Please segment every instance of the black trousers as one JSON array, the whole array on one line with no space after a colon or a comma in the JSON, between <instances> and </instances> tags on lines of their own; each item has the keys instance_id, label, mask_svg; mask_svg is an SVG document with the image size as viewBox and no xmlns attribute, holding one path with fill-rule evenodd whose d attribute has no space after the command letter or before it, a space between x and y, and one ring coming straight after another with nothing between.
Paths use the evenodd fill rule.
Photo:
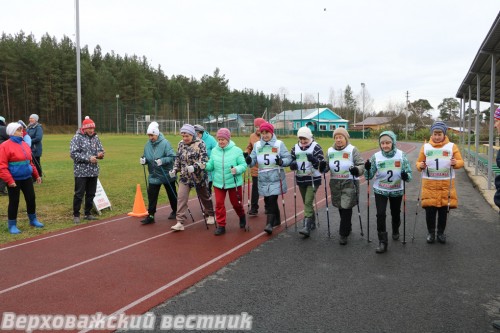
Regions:
<instances>
[{"instance_id":1,"label":"black trousers","mask_svg":"<svg viewBox=\"0 0 500 333\"><path fill-rule=\"evenodd\" d=\"M75 182L73 204L73 216L78 217L80 216L80 212L81 204L85 195L84 210L84 215L91 215L91 210L93 206L93 200L95 196L96 192L97 184L98 177L75 177Z\"/></svg>"},{"instance_id":2,"label":"black trousers","mask_svg":"<svg viewBox=\"0 0 500 333\"><path fill-rule=\"evenodd\" d=\"M280 216L280 212L278 204L278 195L273 195L269 196L265 196L264 199L265 209L268 215L276 215L278 221L281 221Z\"/></svg>"},{"instance_id":3,"label":"black trousers","mask_svg":"<svg viewBox=\"0 0 500 333\"><path fill-rule=\"evenodd\" d=\"M9 198L8 211L8 220L16 220L17 218L20 197L20 193L22 190L25 200L28 214L34 214L36 211L36 198L32 179L31 177L25 180L15 180L16 187L7 187L8 191Z\"/></svg>"},{"instance_id":4,"label":"black trousers","mask_svg":"<svg viewBox=\"0 0 500 333\"><path fill-rule=\"evenodd\" d=\"M177 193L175 183L175 181L163 184L149 184L148 191L148 213L153 216L156 212L158 196L162 185L164 186L171 206L173 212L176 213L177 211Z\"/></svg>"},{"instance_id":5,"label":"black trousers","mask_svg":"<svg viewBox=\"0 0 500 333\"><path fill-rule=\"evenodd\" d=\"M255 210L258 211L259 207L258 203L259 199L258 182L258 177L252 177L252 181L251 200L251 210Z\"/></svg>"},{"instance_id":6,"label":"black trousers","mask_svg":"<svg viewBox=\"0 0 500 333\"><path fill-rule=\"evenodd\" d=\"M446 227L447 219L447 206L442 207L425 207L426 215L426 221L429 234L430 233L434 233L436 230L436 215L438 216L437 233L439 234L443 234Z\"/></svg>"},{"instance_id":7,"label":"black trousers","mask_svg":"<svg viewBox=\"0 0 500 333\"><path fill-rule=\"evenodd\" d=\"M343 209L339 208L340 219L340 223L339 232L340 236L345 237L349 236L352 230L352 225L351 221L352 217L352 208L347 209Z\"/></svg>"},{"instance_id":8,"label":"black trousers","mask_svg":"<svg viewBox=\"0 0 500 333\"><path fill-rule=\"evenodd\" d=\"M399 227L401 223L400 212L401 214L401 208L402 196L395 197L391 197L385 196L379 194L375 194L375 199L377 214L377 232L386 232L386 215L387 203L389 200L392 222L392 234L399 234Z\"/></svg>"}]
</instances>

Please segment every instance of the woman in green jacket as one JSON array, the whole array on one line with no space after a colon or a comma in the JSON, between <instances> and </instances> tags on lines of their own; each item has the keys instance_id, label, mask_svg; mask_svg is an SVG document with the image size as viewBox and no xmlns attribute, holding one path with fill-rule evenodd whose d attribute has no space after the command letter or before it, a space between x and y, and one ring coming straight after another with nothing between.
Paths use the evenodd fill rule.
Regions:
<instances>
[{"instance_id":1,"label":"woman in green jacket","mask_svg":"<svg viewBox=\"0 0 500 333\"><path fill-rule=\"evenodd\" d=\"M242 195L242 174L246 171L247 165L243 156L242 150L231 141L231 134L228 128L221 128L217 133L217 137L218 145L212 151L210 159L206 165L206 171L212 172L216 206L215 212L218 225L214 235L221 235L225 233L226 219L226 209L224 204L226 195L228 193L232 205L237 215L239 216L240 228L244 229L246 225L246 218L244 209L241 201Z\"/></svg>"}]
</instances>

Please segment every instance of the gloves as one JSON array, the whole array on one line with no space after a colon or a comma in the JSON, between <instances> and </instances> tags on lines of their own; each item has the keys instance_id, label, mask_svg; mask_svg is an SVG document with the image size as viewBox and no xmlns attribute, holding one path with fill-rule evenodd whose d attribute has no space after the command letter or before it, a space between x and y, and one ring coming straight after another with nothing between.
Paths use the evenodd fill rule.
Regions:
<instances>
[{"instance_id":1,"label":"gloves","mask_svg":"<svg viewBox=\"0 0 500 333\"><path fill-rule=\"evenodd\" d=\"M247 156L248 156L250 155L246 152L243 152L243 155L246 161Z\"/></svg>"},{"instance_id":2,"label":"gloves","mask_svg":"<svg viewBox=\"0 0 500 333\"><path fill-rule=\"evenodd\" d=\"M231 170L230 168L232 175L236 175L237 170L235 169L237 168L231 167Z\"/></svg>"},{"instance_id":3,"label":"gloves","mask_svg":"<svg viewBox=\"0 0 500 333\"><path fill-rule=\"evenodd\" d=\"M290 166L290 170L295 171L298 169L298 166L296 161L294 160L290 163L289 168Z\"/></svg>"},{"instance_id":4,"label":"gloves","mask_svg":"<svg viewBox=\"0 0 500 333\"><path fill-rule=\"evenodd\" d=\"M326 161L324 160L323 160L319 162L319 172L321 173L325 173L327 165Z\"/></svg>"},{"instance_id":5,"label":"gloves","mask_svg":"<svg viewBox=\"0 0 500 333\"><path fill-rule=\"evenodd\" d=\"M172 178L176 177L177 170L175 169L171 169L173 170L169 171L169 176Z\"/></svg>"},{"instance_id":6,"label":"gloves","mask_svg":"<svg viewBox=\"0 0 500 333\"><path fill-rule=\"evenodd\" d=\"M277 154L275 161L278 166L282 166L283 162L282 158L278 155Z\"/></svg>"},{"instance_id":7,"label":"gloves","mask_svg":"<svg viewBox=\"0 0 500 333\"><path fill-rule=\"evenodd\" d=\"M141 165L145 165L146 164L146 160L145 157L141 157L140 159L140 163Z\"/></svg>"},{"instance_id":8,"label":"gloves","mask_svg":"<svg viewBox=\"0 0 500 333\"><path fill-rule=\"evenodd\" d=\"M192 165L188 166L187 165L187 169L188 173L194 173L194 166Z\"/></svg>"},{"instance_id":9,"label":"gloves","mask_svg":"<svg viewBox=\"0 0 500 333\"><path fill-rule=\"evenodd\" d=\"M246 155L245 160L247 164L248 165L250 165L252 163L252 159L251 156L247 156Z\"/></svg>"},{"instance_id":10,"label":"gloves","mask_svg":"<svg viewBox=\"0 0 500 333\"><path fill-rule=\"evenodd\" d=\"M371 168L372 164L371 164L370 160L367 160L364 165L366 171L367 170L369 172Z\"/></svg>"},{"instance_id":11,"label":"gloves","mask_svg":"<svg viewBox=\"0 0 500 333\"><path fill-rule=\"evenodd\" d=\"M161 166L162 164L162 163L161 159L156 159L155 161L157 165L157 166Z\"/></svg>"},{"instance_id":12,"label":"gloves","mask_svg":"<svg viewBox=\"0 0 500 333\"><path fill-rule=\"evenodd\" d=\"M357 167L353 166L352 165L349 169L349 171L351 174L352 175L356 177L359 176L359 169Z\"/></svg>"},{"instance_id":13,"label":"gloves","mask_svg":"<svg viewBox=\"0 0 500 333\"><path fill-rule=\"evenodd\" d=\"M318 162L318 159L311 154L306 154L307 159L310 163L315 164L319 163Z\"/></svg>"},{"instance_id":14,"label":"gloves","mask_svg":"<svg viewBox=\"0 0 500 333\"><path fill-rule=\"evenodd\" d=\"M404 170L402 170L401 173L401 179L406 182L407 180L408 182L409 177L407 172Z\"/></svg>"}]
</instances>

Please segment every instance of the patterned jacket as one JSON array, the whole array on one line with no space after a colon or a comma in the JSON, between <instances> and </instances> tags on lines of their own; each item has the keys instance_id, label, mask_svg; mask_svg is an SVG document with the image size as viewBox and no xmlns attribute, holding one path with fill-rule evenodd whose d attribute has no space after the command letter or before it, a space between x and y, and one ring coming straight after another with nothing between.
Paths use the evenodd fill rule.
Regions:
<instances>
[{"instance_id":1,"label":"patterned jacket","mask_svg":"<svg viewBox=\"0 0 500 333\"><path fill-rule=\"evenodd\" d=\"M208 159L205 143L201 140L195 137L194 137L190 144L186 144L181 140L178 145L177 153L177 157L174 163L174 169L180 172L179 181L186 185L193 187L193 176L196 183L199 184L207 181L207 173L204 169ZM187 167L191 165L194 167L194 174L188 174Z\"/></svg>"},{"instance_id":2,"label":"patterned jacket","mask_svg":"<svg viewBox=\"0 0 500 333\"><path fill-rule=\"evenodd\" d=\"M91 163L90 160L91 156L96 156L100 152L105 152L99 138L95 133L91 136L86 135L80 128L70 142L70 156L74 162L74 177L98 177L99 173L99 167L98 163Z\"/></svg>"}]
</instances>

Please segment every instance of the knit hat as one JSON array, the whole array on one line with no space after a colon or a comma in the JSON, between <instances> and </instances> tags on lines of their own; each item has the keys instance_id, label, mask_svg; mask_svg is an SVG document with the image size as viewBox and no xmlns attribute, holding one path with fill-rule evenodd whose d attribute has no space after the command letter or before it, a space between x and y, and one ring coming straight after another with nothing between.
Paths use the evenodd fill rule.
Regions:
<instances>
[{"instance_id":1,"label":"knit hat","mask_svg":"<svg viewBox=\"0 0 500 333\"><path fill-rule=\"evenodd\" d=\"M216 137L219 138L223 138L229 141L230 141L231 137L231 133L229 129L225 128L220 128L217 133Z\"/></svg>"},{"instance_id":2,"label":"knit hat","mask_svg":"<svg viewBox=\"0 0 500 333\"><path fill-rule=\"evenodd\" d=\"M312 134L311 130L307 127L301 127L297 132L297 136L298 138L303 137L308 139L309 141L312 140L313 135Z\"/></svg>"},{"instance_id":3,"label":"knit hat","mask_svg":"<svg viewBox=\"0 0 500 333\"><path fill-rule=\"evenodd\" d=\"M349 141L350 136L349 135L346 129L342 127L336 128L333 134L334 139L336 135L341 135L345 137L346 141Z\"/></svg>"},{"instance_id":4,"label":"knit hat","mask_svg":"<svg viewBox=\"0 0 500 333\"><path fill-rule=\"evenodd\" d=\"M204 132L205 130L203 126L198 124L197 124L195 125L194 126L195 132Z\"/></svg>"},{"instance_id":5,"label":"knit hat","mask_svg":"<svg viewBox=\"0 0 500 333\"><path fill-rule=\"evenodd\" d=\"M254 126L257 128L259 128L261 124L265 123L266 122L265 119L261 118L255 118L254 121Z\"/></svg>"},{"instance_id":6,"label":"knit hat","mask_svg":"<svg viewBox=\"0 0 500 333\"><path fill-rule=\"evenodd\" d=\"M159 135L159 125L158 123L153 121L153 122L150 123L148 127L147 132L148 136L150 134L155 135Z\"/></svg>"},{"instance_id":7,"label":"knit hat","mask_svg":"<svg viewBox=\"0 0 500 333\"><path fill-rule=\"evenodd\" d=\"M32 114L28 117L31 118L33 118L37 123L39 119L39 116L36 114Z\"/></svg>"},{"instance_id":8,"label":"knit hat","mask_svg":"<svg viewBox=\"0 0 500 333\"><path fill-rule=\"evenodd\" d=\"M18 124L20 124L25 130L27 128L26 124L21 120L18 120Z\"/></svg>"},{"instance_id":9,"label":"knit hat","mask_svg":"<svg viewBox=\"0 0 500 333\"><path fill-rule=\"evenodd\" d=\"M23 127L23 126L16 122L12 122L8 124L6 128L6 132L9 136L13 136L18 129Z\"/></svg>"},{"instance_id":10,"label":"knit hat","mask_svg":"<svg viewBox=\"0 0 500 333\"><path fill-rule=\"evenodd\" d=\"M447 128L448 128L446 124L444 122L440 121L436 121L431 127L431 133L435 130L439 130L443 132L444 135L446 135Z\"/></svg>"},{"instance_id":11,"label":"knit hat","mask_svg":"<svg viewBox=\"0 0 500 333\"><path fill-rule=\"evenodd\" d=\"M190 135L195 136L195 129L193 125L188 124L184 124L181 129L180 132L181 133L185 133Z\"/></svg>"},{"instance_id":12,"label":"knit hat","mask_svg":"<svg viewBox=\"0 0 500 333\"><path fill-rule=\"evenodd\" d=\"M498 108L497 108L494 115L494 119L496 120L500 120L500 107Z\"/></svg>"},{"instance_id":13,"label":"knit hat","mask_svg":"<svg viewBox=\"0 0 500 333\"><path fill-rule=\"evenodd\" d=\"M272 133L270 134L274 134L274 128L272 124L265 122L261 124L259 128L261 132L266 131Z\"/></svg>"},{"instance_id":14,"label":"knit hat","mask_svg":"<svg viewBox=\"0 0 500 333\"><path fill-rule=\"evenodd\" d=\"M83 120L81 129L95 128L95 123L91 120L89 116L86 116L84 122Z\"/></svg>"}]
</instances>

